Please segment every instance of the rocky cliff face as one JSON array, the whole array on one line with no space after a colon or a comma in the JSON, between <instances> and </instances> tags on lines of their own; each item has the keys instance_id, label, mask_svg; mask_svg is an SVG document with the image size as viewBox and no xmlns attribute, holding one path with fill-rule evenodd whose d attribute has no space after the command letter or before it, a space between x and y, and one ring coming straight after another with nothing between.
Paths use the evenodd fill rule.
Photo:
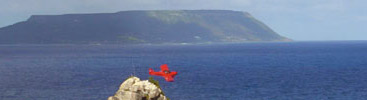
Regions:
<instances>
[{"instance_id":1,"label":"rocky cliff face","mask_svg":"<svg viewBox=\"0 0 367 100\"><path fill-rule=\"evenodd\" d=\"M276 33L270 28L260 21L256 19L247 12L224 10L168 10L148 11L125 11L114 13L84 14L49 15L36 15L32 16L26 21L22 22L2 28L0 28L0 44L107 44L111 43L116 44L125 44L148 43L152 44L163 43L206 43L229 42L263 41L287 41L288 39Z\"/></svg>"},{"instance_id":2,"label":"rocky cliff face","mask_svg":"<svg viewBox=\"0 0 367 100\"><path fill-rule=\"evenodd\" d=\"M163 94L162 90L153 83L149 82L151 81L145 80L141 81L138 77L131 77L129 78L121 84L119 89L115 94L114 96L111 96L107 99L110 100L168 100L168 98Z\"/></svg>"}]
</instances>

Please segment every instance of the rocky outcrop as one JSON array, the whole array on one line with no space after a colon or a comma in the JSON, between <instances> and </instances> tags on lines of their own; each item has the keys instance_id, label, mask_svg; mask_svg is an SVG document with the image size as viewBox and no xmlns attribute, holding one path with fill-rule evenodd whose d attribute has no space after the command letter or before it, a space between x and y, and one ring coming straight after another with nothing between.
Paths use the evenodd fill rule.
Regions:
<instances>
[{"instance_id":1,"label":"rocky outcrop","mask_svg":"<svg viewBox=\"0 0 367 100\"><path fill-rule=\"evenodd\" d=\"M155 84L147 80L145 80L141 81L138 77L135 77L133 76L124 81L120 86L119 90L116 92L114 96L111 96L107 99L110 100L169 100L163 93L161 89Z\"/></svg>"}]
</instances>

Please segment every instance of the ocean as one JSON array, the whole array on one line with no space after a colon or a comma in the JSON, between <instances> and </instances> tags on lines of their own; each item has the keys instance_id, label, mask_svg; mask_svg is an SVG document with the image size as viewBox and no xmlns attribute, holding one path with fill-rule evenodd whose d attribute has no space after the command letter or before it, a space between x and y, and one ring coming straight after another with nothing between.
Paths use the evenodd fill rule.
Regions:
<instances>
[{"instance_id":1,"label":"ocean","mask_svg":"<svg viewBox=\"0 0 367 100\"><path fill-rule=\"evenodd\" d=\"M173 100L367 100L367 41L315 41L311 42L306 41L302 42L265 42L222 44L172 45L0 45L0 100L105 100L116 92L123 81L131 75L135 75L143 79L148 79L148 67L158 71L161 64L168 64L170 69L178 72L174 82L165 82L163 78L154 76L155 79L159 81L161 86L167 97Z\"/></svg>"}]
</instances>

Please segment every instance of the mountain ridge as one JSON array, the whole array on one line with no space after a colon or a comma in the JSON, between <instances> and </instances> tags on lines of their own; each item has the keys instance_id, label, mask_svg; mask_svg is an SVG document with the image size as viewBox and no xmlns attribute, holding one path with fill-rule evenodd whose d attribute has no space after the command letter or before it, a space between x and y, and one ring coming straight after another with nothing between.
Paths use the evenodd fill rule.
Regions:
<instances>
[{"instance_id":1,"label":"mountain ridge","mask_svg":"<svg viewBox=\"0 0 367 100\"><path fill-rule=\"evenodd\" d=\"M246 12L223 10L136 10L132 11L122 11L114 13L102 13L80 14L46 15L32 15L28 20L4 27L0 29L0 44L92 44L96 43L109 44L134 44L149 43L153 44L168 43L210 43L260 41L289 41L290 39L279 35L267 26Z\"/></svg>"}]
</instances>

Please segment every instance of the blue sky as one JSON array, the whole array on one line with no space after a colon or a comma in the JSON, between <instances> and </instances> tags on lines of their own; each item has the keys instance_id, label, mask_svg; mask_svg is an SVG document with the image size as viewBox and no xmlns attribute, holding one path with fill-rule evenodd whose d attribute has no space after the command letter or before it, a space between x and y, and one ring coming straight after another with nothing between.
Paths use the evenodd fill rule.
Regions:
<instances>
[{"instance_id":1,"label":"blue sky","mask_svg":"<svg viewBox=\"0 0 367 100\"><path fill-rule=\"evenodd\" d=\"M190 10L201 9L221 9L228 10L245 11L250 13L258 19L262 21L278 33L284 36L297 40L367 40L367 7L365 7L367 0L0 0L0 27L2 27L13 24L17 22L24 21L32 15L38 15L80 13L106 13L129 10L179 10L186 9Z\"/></svg>"}]
</instances>

